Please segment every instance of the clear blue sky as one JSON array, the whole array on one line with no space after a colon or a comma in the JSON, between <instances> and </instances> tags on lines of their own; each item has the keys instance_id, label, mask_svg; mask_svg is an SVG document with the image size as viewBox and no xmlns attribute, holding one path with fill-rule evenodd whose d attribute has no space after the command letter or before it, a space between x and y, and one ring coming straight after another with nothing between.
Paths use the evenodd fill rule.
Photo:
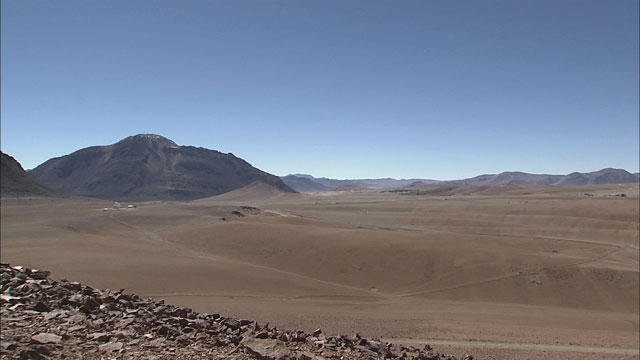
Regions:
<instances>
[{"instance_id":1,"label":"clear blue sky","mask_svg":"<svg viewBox=\"0 0 640 360\"><path fill-rule=\"evenodd\" d=\"M111 144L129 135L148 132L163 135L182 145L194 145L233 153L259 168L278 175L298 172L337 178L386 177L452 179L511 170L541 173L565 173L616 167L638 172L639 130L638 0L370 1L293 0L225 1L48 1L2 0L1 147L28 168L87 146Z\"/></svg>"}]
</instances>

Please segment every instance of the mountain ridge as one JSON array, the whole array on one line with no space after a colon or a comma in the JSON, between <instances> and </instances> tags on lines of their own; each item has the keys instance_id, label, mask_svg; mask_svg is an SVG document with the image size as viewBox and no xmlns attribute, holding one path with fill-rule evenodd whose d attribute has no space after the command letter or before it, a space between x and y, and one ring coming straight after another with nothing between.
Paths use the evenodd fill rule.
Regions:
<instances>
[{"instance_id":1,"label":"mountain ridge","mask_svg":"<svg viewBox=\"0 0 640 360\"><path fill-rule=\"evenodd\" d=\"M456 180L408 179L381 178L377 179L333 179L321 177L317 178L307 174L292 174L281 177L285 183L297 191L305 192L310 191L324 191L319 186L332 190L346 186L358 186L372 188L380 188L384 189L405 187L417 182L426 184L490 186L501 185L537 185L560 186L573 186L599 184L632 183L640 181L640 173L631 173L623 169L609 168L585 173L575 172L566 175L536 174L517 171L507 171L496 174L483 174L471 178ZM298 185L302 178L305 182L304 188ZM306 190L315 186L315 190Z\"/></svg>"}]
</instances>

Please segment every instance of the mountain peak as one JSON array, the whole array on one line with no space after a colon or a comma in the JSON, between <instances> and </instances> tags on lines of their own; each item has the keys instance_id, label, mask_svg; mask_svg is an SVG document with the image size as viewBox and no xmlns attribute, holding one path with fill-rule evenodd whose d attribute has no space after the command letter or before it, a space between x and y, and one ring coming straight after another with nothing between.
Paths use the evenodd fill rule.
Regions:
<instances>
[{"instance_id":1,"label":"mountain peak","mask_svg":"<svg viewBox=\"0 0 640 360\"><path fill-rule=\"evenodd\" d=\"M129 136L119 141L119 143L128 142L140 142L144 141L145 142L159 144L163 146L171 147L175 148L179 146L173 141L167 138L160 135L154 134L138 134L136 135Z\"/></svg>"}]
</instances>

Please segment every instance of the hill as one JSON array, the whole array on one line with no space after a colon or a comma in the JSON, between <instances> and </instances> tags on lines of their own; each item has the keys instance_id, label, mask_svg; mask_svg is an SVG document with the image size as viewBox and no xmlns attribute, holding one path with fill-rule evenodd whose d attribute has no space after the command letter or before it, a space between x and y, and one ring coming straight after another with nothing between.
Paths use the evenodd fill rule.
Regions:
<instances>
[{"instance_id":1,"label":"hill","mask_svg":"<svg viewBox=\"0 0 640 360\"><path fill-rule=\"evenodd\" d=\"M315 181L309 178L305 177L301 177L294 175L288 175L281 178L284 183L293 189L299 192L304 192L323 191L330 190L330 187Z\"/></svg>"},{"instance_id":2,"label":"hill","mask_svg":"<svg viewBox=\"0 0 640 360\"><path fill-rule=\"evenodd\" d=\"M190 146L179 146L174 142L159 135L141 134L128 137L112 145L87 147L65 156L51 159L32 170L30 174L46 185L63 193L111 200L142 201L164 200L179 201L210 197L240 188L255 181L260 181L287 192L294 192L277 177L262 171L230 153L226 154L213 150Z\"/></svg>"},{"instance_id":3,"label":"hill","mask_svg":"<svg viewBox=\"0 0 640 360\"><path fill-rule=\"evenodd\" d=\"M569 186L583 185L600 184L617 184L638 182L639 178L638 174L632 174L622 169L605 168L601 170L588 173L579 173L575 172L571 174L562 177L556 185Z\"/></svg>"},{"instance_id":4,"label":"hill","mask_svg":"<svg viewBox=\"0 0 640 360\"><path fill-rule=\"evenodd\" d=\"M43 185L30 176L14 158L0 151L0 197L17 197L40 196L53 196L57 195L56 192Z\"/></svg>"},{"instance_id":5,"label":"hill","mask_svg":"<svg viewBox=\"0 0 640 360\"><path fill-rule=\"evenodd\" d=\"M295 196L300 194L291 193L262 182L257 181L238 189L236 189L226 193L212 197L198 200L197 202L220 201L242 201L265 200L271 200L288 196Z\"/></svg>"}]
</instances>

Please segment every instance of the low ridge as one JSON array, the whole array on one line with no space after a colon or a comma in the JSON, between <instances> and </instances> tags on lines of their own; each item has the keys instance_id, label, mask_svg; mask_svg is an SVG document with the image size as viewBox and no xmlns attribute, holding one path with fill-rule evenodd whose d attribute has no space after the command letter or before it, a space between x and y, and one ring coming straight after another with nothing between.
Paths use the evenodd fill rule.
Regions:
<instances>
[{"instance_id":1,"label":"low ridge","mask_svg":"<svg viewBox=\"0 0 640 360\"><path fill-rule=\"evenodd\" d=\"M472 178L447 182L447 183L457 185L506 185L510 184L529 185L575 186L584 185L630 183L639 182L639 177L622 169L605 168L601 170L585 173L576 172L566 175L533 174L521 172L503 172L499 174L490 174L480 175Z\"/></svg>"},{"instance_id":2,"label":"low ridge","mask_svg":"<svg viewBox=\"0 0 640 360\"><path fill-rule=\"evenodd\" d=\"M214 197L197 200L200 201L206 201L210 200L221 201L247 201L273 199L288 195L292 196L301 195L299 194L294 194L275 187L260 181L256 181L243 187Z\"/></svg>"}]
</instances>

